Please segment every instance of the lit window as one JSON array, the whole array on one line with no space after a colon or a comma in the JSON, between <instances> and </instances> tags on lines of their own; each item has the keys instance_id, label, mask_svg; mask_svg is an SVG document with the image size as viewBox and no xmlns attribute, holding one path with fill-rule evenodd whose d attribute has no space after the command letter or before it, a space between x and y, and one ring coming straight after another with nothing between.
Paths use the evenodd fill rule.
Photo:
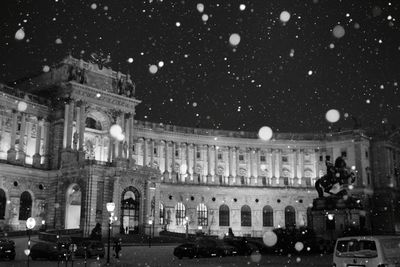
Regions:
<instances>
[{"instance_id":1,"label":"lit window","mask_svg":"<svg viewBox=\"0 0 400 267\"><path fill-rule=\"evenodd\" d=\"M272 227L273 225L273 209L269 206L264 206L263 211L263 226L266 227Z\"/></svg>"},{"instance_id":2,"label":"lit window","mask_svg":"<svg viewBox=\"0 0 400 267\"><path fill-rule=\"evenodd\" d=\"M184 207L183 203L179 202L175 207L176 215L176 225L183 225L186 216L185 205Z\"/></svg>"},{"instance_id":3,"label":"lit window","mask_svg":"<svg viewBox=\"0 0 400 267\"><path fill-rule=\"evenodd\" d=\"M245 205L241 208L241 226L251 226L251 210L249 206Z\"/></svg>"},{"instance_id":4,"label":"lit window","mask_svg":"<svg viewBox=\"0 0 400 267\"><path fill-rule=\"evenodd\" d=\"M208 219L207 208L205 204L201 203L197 206L198 224L200 226L207 226L208 224Z\"/></svg>"},{"instance_id":5,"label":"lit window","mask_svg":"<svg viewBox=\"0 0 400 267\"><path fill-rule=\"evenodd\" d=\"M229 226L230 224L230 219L229 221L230 215L229 207L226 205L221 205L219 209L219 226Z\"/></svg>"}]
</instances>

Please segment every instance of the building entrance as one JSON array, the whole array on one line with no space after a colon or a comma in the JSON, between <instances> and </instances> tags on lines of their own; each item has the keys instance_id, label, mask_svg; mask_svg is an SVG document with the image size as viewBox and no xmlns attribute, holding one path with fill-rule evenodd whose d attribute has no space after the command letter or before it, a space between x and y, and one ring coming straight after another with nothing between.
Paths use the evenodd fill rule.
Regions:
<instances>
[{"instance_id":1,"label":"building entrance","mask_svg":"<svg viewBox=\"0 0 400 267\"><path fill-rule=\"evenodd\" d=\"M123 191L121 199L121 219L122 225L121 223L122 230L125 234L135 234L139 233L139 218L140 196L139 191L133 187L128 187Z\"/></svg>"},{"instance_id":2,"label":"building entrance","mask_svg":"<svg viewBox=\"0 0 400 267\"><path fill-rule=\"evenodd\" d=\"M76 229L80 228L81 203L81 199L82 193L80 188L77 184L73 184L68 187L66 194L66 202L65 223L65 229Z\"/></svg>"}]
</instances>

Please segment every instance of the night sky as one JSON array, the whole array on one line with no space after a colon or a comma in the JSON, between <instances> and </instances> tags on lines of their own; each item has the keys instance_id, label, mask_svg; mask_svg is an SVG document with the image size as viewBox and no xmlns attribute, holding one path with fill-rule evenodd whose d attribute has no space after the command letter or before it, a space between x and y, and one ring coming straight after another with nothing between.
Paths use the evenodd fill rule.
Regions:
<instances>
[{"instance_id":1,"label":"night sky","mask_svg":"<svg viewBox=\"0 0 400 267\"><path fill-rule=\"evenodd\" d=\"M91 53L102 51L111 56L110 68L131 74L136 86L136 98L143 101L138 107L136 119L192 127L247 131L256 131L263 126L270 126L274 132L326 132L355 127L355 122L363 127L382 128L400 126L400 1L334 0L182 1L152 0L69 1L65 0L15 1L6 0L1 7L0 65L0 81L8 83L20 78L46 71L70 53L75 57L89 61ZM328 122L324 116L330 108L340 112L340 120L335 123Z\"/></svg>"}]
</instances>

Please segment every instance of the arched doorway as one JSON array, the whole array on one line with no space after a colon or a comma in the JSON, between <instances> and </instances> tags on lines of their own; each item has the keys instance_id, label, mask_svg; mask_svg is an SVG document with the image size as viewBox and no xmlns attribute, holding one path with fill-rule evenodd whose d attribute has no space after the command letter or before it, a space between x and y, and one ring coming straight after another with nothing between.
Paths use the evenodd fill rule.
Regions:
<instances>
[{"instance_id":1,"label":"arched doorway","mask_svg":"<svg viewBox=\"0 0 400 267\"><path fill-rule=\"evenodd\" d=\"M135 234L139 233L139 217L140 199L140 195L139 191L135 188L131 186L127 188L122 192L121 201L121 232L124 232L126 234Z\"/></svg>"},{"instance_id":2,"label":"arched doorway","mask_svg":"<svg viewBox=\"0 0 400 267\"><path fill-rule=\"evenodd\" d=\"M81 201L82 193L80 188L77 184L73 184L68 187L66 194L66 201L65 222L65 229L75 229L80 228L81 206Z\"/></svg>"}]
</instances>

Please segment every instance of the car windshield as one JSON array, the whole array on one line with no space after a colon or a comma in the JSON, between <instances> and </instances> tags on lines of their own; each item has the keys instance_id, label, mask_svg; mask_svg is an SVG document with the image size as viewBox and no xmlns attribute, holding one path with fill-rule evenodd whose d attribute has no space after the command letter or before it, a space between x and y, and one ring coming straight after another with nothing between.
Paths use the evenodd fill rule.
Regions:
<instances>
[{"instance_id":1,"label":"car windshield","mask_svg":"<svg viewBox=\"0 0 400 267\"><path fill-rule=\"evenodd\" d=\"M336 249L336 255L339 257L353 257L370 258L377 257L377 250L376 246L375 241L371 240L358 240L354 239L352 240L348 240L338 241Z\"/></svg>"}]
</instances>

